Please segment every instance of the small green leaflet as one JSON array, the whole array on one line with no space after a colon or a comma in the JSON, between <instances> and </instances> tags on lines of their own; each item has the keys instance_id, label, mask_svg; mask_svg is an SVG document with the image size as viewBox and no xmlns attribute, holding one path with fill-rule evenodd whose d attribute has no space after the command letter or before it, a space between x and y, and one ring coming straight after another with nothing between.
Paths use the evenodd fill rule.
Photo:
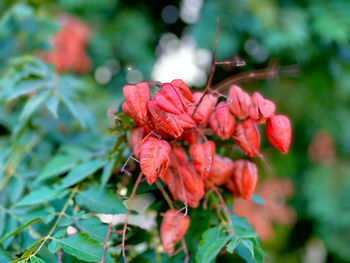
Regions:
<instances>
[{"instance_id":1,"label":"small green leaflet","mask_svg":"<svg viewBox=\"0 0 350 263\"><path fill-rule=\"evenodd\" d=\"M61 239L52 239L56 242L61 246L64 252L73 256L81 260L92 262L99 262L101 259L103 251L103 246L99 242L95 240L90 238L87 234L81 232L77 234L67 238Z\"/></svg>"},{"instance_id":2,"label":"small green leaflet","mask_svg":"<svg viewBox=\"0 0 350 263\"><path fill-rule=\"evenodd\" d=\"M40 218L36 218L32 220L23 225L23 226L8 234L0 240L0 244L4 242L6 240L12 236L16 235L17 234L32 224L41 220Z\"/></svg>"},{"instance_id":3,"label":"small green leaflet","mask_svg":"<svg viewBox=\"0 0 350 263\"><path fill-rule=\"evenodd\" d=\"M46 263L46 261L45 261L40 258L36 256L32 256L30 260L31 260L31 263Z\"/></svg>"},{"instance_id":4,"label":"small green leaflet","mask_svg":"<svg viewBox=\"0 0 350 263\"><path fill-rule=\"evenodd\" d=\"M62 154L53 157L46 165L42 172L39 175L35 181L38 182L54 177L68 171L78 163L79 159L77 156L68 155Z\"/></svg>"},{"instance_id":5,"label":"small green leaflet","mask_svg":"<svg viewBox=\"0 0 350 263\"><path fill-rule=\"evenodd\" d=\"M60 189L56 188L52 189L46 186L42 188L31 192L31 193L27 195L17 203L13 206L16 207L33 205L36 205L44 203L51 201L55 199L59 199L63 197L68 194L69 190L62 191L62 189Z\"/></svg>"},{"instance_id":6,"label":"small green leaflet","mask_svg":"<svg viewBox=\"0 0 350 263\"><path fill-rule=\"evenodd\" d=\"M71 186L83 180L90 175L94 173L99 169L104 166L105 163L106 162L98 159L94 160L90 160L80 164L72 169L67 175L63 178L61 188L66 188Z\"/></svg>"},{"instance_id":7,"label":"small green leaflet","mask_svg":"<svg viewBox=\"0 0 350 263\"><path fill-rule=\"evenodd\" d=\"M196 256L196 262L200 263L205 262L210 262L215 258L231 237L222 231L224 230L219 228L221 227L219 226L208 229L204 232L202 236L202 240L200 242L198 246L198 250Z\"/></svg>"},{"instance_id":8,"label":"small green leaflet","mask_svg":"<svg viewBox=\"0 0 350 263\"><path fill-rule=\"evenodd\" d=\"M84 191L79 192L76 197L76 201L79 205L97 213L116 214L127 213L127 210L123 204L121 199L118 198L116 194L112 192L105 189L101 189L95 185L91 186L91 187Z\"/></svg>"},{"instance_id":9,"label":"small green leaflet","mask_svg":"<svg viewBox=\"0 0 350 263\"><path fill-rule=\"evenodd\" d=\"M48 91L44 90L30 98L25 105L19 118L21 122L27 120L38 107L44 102L48 95L49 94Z\"/></svg>"},{"instance_id":10,"label":"small green leaflet","mask_svg":"<svg viewBox=\"0 0 350 263\"><path fill-rule=\"evenodd\" d=\"M241 241L241 238L239 237L233 236L231 240L227 245L226 250L230 253L232 254L238 245Z\"/></svg>"}]
</instances>

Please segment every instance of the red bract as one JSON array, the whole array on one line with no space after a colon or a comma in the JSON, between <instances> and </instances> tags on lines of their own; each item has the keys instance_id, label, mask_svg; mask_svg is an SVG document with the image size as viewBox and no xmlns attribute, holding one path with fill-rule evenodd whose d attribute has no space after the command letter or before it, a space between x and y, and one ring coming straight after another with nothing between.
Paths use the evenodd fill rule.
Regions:
<instances>
[{"instance_id":1,"label":"red bract","mask_svg":"<svg viewBox=\"0 0 350 263\"><path fill-rule=\"evenodd\" d=\"M267 120L266 127L266 134L271 144L284 154L286 154L288 151L291 141L291 125L289 120L287 116L281 115L275 115Z\"/></svg>"},{"instance_id":2,"label":"red bract","mask_svg":"<svg viewBox=\"0 0 350 263\"><path fill-rule=\"evenodd\" d=\"M234 130L235 120L235 119L231 114L226 103L222 101L217 105L217 109L211 114L209 121L210 126L214 133L220 136L222 140L226 140L226 139L230 138Z\"/></svg>"},{"instance_id":3,"label":"red bract","mask_svg":"<svg viewBox=\"0 0 350 263\"><path fill-rule=\"evenodd\" d=\"M217 102L217 98L209 94L205 96L195 113L193 119L199 124L205 123L209 118L209 117ZM198 103L203 93L201 92L197 92L195 93L194 93L193 97L196 103ZM192 117L192 114L195 108L193 107L189 109L189 113Z\"/></svg>"},{"instance_id":4,"label":"red bract","mask_svg":"<svg viewBox=\"0 0 350 263\"><path fill-rule=\"evenodd\" d=\"M182 216L178 215L176 210L170 209L165 213L160 229L160 234L161 240L163 247L164 252L169 253L174 252L175 247L178 242L183 238L186 233L190 223L190 220L188 216Z\"/></svg>"},{"instance_id":5,"label":"red bract","mask_svg":"<svg viewBox=\"0 0 350 263\"><path fill-rule=\"evenodd\" d=\"M176 162L174 165L181 164L181 165L186 164L190 161L189 160L187 154L185 150L182 146L176 145L172 147L171 154L173 158L175 158L177 159L173 161Z\"/></svg>"},{"instance_id":6,"label":"red bract","mask_svg":"<svg viewBox=\"0 0 350 263\"><path fill-rule=\"evenodd\" d=\"M149 87L149 86L147 82L141 82L135 85L127 85L123 87L123 94L124 92L126 106L130 109L129 114L123 109L123 111L127 113L132 118L131 114L132 115L136 118L137 123L146 124L148 118L147 114L148 110L149 92L150 94Z\"/></svg>"},{"instance_id":7,"label":"red bract","mask_svg":"<svg viewBox=\"0 0 350 263\"><path fill-rule=\"evenodd\" d=\"M186 189L188 191L197 197L196 199L200 200L203 197L204 193L204 183L202 178L197 172L193 164L191 163L189 164L180 166L180 172L183 179L183 182Z\"/></svg>"},{"instance_id":8,"label":"red bract","mask_svg":"<svg viewBox=\"0 0 350 263\"><path fill-rule=\"evenodd\" d=\"M251 119L246 119L237 124L235 130L233 134L233 137L238 146L248 155L252 157L259 155L260 135L257 127Z\"/></svg>"},{"instance_id":9,"label":"red bract","mask_svg":"<svg viewBox=\"0 0 350 263\"><path fill-rule=\"evenodd\" d=\"M153 137L149 137L142 141L140 152L140 165L141 169L145 176L149 184L152 184L158 177L162 177L165 173L169 163L169 156L171 148L169 143L166 141L157 139Z\"/></svg>"},{"instance_id":10,"label":"red bract","mask_svg":"<svg viewBox=\"0 0 350 263\"><path fill-rule=\"evenodd\" d=\"M135 127L131 130L130 137L130 143L132 147L133 151L135 155L135 156L139 157L140 153L140 149L142 140L144 135L144 128L142 127Z\"/></svg>"},{"instance_id":11,"label":"red bract","mask_svg":"<svg viewBox=\"0 0 350 263\"><path fill-rule=\"evenodd\" d=\"M209 141L207 142L199 143L190 145L189 150L189 152L193 160L196 170L200 173L203 178L205 178L209 175L211 167L214 161L215 149L215 145L213 141Z\"/></svg>"},{"instance_id":12,"label":"red bract","mask_svg":"<svg viewBox=\"0 0 350 263\"><path fill-rule=\"evenodd\" d=\"M234 167L234 171L232 177L232 181L233 181L237 196L248 200L251 199L255 189L257 182L258 178L258 174L256 165L253 163L247 160L239 160L235 162Z\"/></svg>"},{"instance_id":13,"label":"red bract","mask_svg":"<svg viewBox=\"0 0 350 263\"><path fill-rule=\"evenodd\" d=\"M183 101L183 97L180 91L169 83L164 83L161 87L160 91L155 94L152 99L152 101L157 107L166 112L169 113L177 115L184 114Z\"/></svg>"},{"instance_id":14,"label":"red bract","mask_svg":"<svg viewBox=\"0 0 350 263\"><path fill-rule=\"evenodd\" d=\"M251 104L249 108L249 115L252 120L257 124L263 123L265 122L267 118L269 118L273 116L275 112L275 104L271 101L264 98L263 97L260 93L256 92L255 91L252 97Z\"/></svg>"},{"instance_id":15,"label":"red bract","mask_svg":"<svg viewBox=\"0 0 350 263\"><path fill-rule=\"evenodd\" d=\"M240 119L244 119L248 117L248 110L251 103L251 101L250 96L239 87L240 86L233 85L230 89L229 94L230 99L231 97L232 102L229 106L229 108L234 116L235 116Z\"/></svg>"},{"instance_id":16,"label":"red bract","mask_svg":"<svg viewBox=\"0 0 350 263\"><path fill-rule=\"evenodd\" d=\"M179 79L176 79L171 82L171 83L174 87L178 88L182 94L189 102L193 103L194 101L192 94L189 88L183 80Z\"/></svg>"},{"instance_id":17,"label":"red bract","mask_svg":"<svg viewBox=\"0 0 350 263\"><path fill-rule=\"evenodd\" d=\"M226 183L231 175L232 175L234 167L234 163L230 158L226 157L222 157L218 155L215 155L213 165L208 177L206 178L205 183L206 189L210 189L213 186L221 186Z\"/></svg>"},{"instance_id":18,"label":"red bract","mask_svg":"<svg viewBox=\"0 0 350 263\"><path fill-rule=\"evenodd\" d=\"M183 135L185 141L188 142L189 145L198 143L201 137L201 136L200 132L196 129L185 129Z\"/></svg>"},{"instance_id":19,"label":"red bract","mask_svg":"<svg viewBox=\"0 0 350 263\"><path fill-rule=\"evenodd\" d=\"M192 118L186 113L183 114L174 116L174 118L176 118L180 124L182 128L191 128L195 126L196 124Z\"/></svg>"},{"instance_id":20,"label":"red bract","mask_svg":"<svg viewBox=\"0 0 350 263\"><path fill-rule=\"evenodd\" d=\"M157 128L164 131L172 136L176 138L182 135L183 131L183 129L178 119L174 116L177 116L163 111L156 106L152 101L149 101L149 103L148 107L150 112L152 116L152 120L156 128Z\"/></svg>"}]
</instances>

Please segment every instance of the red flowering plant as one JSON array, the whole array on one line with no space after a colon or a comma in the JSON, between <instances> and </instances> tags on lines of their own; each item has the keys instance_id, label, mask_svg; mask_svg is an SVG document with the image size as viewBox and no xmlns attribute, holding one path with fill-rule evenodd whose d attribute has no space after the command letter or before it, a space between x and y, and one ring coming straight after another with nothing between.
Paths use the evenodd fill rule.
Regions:
<instances>
[{"instance_id":1,"label":"red flowering plant","mask_svg":"<svg viewBox=\"0 0 350 263\"><path fill-rule=\"evenodd\" d=\"M237 246L237 252L244 258L242 247L251 251L251 258L263 258L257 235L242 235L242 221L231 212L221 192L231 193L234 198L251 200L258 182L258 169L253 157L257 157L267 164L260 150L260 126L265 125L268 141L283 154L287 154L291 139L291 125L288 117L276 114L276 105L256 91L252 96L236 84L241 80L269 76L270 72L245 73L224 81L214 89L211 84L216 65L227 64L238 65L231 61L215 62L216 48L215 49L212 69L204 91L194 93L182 79L175 79L169 83L147 82L123 86L125 101L121 106L123 113L113 115L117 124L123 126L127 115L134 123L128 136L132 151L122 170L131 177L129 160L139 163L140 172L130 197L134 197L143 176L149 185L155 184L160 190L168 204L168 208L161 223L160 234L163 250L171 256L182 250L185 252L185 262L191 258L184 238L189 227L191 212L189 208L198 209L202 202L204 210L208 208L209 196L214 195L218 203L215 208L219 212L223 225L215 230L217 237L224 238L225 242L218 245L216 255L226 243L228 251L232 253ZM232 147L236 146L248 157L236 160L220 154L217 145L227 141ZM207 246L200 243L196 258L197 262L207 262L208 258L199 252ZM228 95L220 93L224 88L229 88ZM181 246L175 251L176 246L181 240ZM122 245L123 254L125 257L125 245ZM238 210L235 205L232 211ZM202 236L208 235L207 230ZM245 225L247 231L250 225Z\"/></svg>"}]
</instances>

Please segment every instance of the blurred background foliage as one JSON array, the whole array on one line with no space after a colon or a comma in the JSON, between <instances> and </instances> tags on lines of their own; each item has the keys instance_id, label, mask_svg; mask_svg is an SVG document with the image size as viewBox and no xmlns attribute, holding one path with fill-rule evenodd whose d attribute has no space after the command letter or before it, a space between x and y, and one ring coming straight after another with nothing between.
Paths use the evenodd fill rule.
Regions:
<instances>
[{"instance_id":1,"label":"blurred background foliage","mask_svg":"<svg viewBox=\"0 0 350 263\"><path fill-rule=\"evenodd\" d=\"M292 121L294 130L293 145L287 156L281 156L269 146L264 144L264 154L273 167L274 175L291 177L296 193L290 202L297 214L298 221L291 229L275 225L275 237L262 245L267 252L266 262L350 262L350 160L350 2L346 0L321 1L317 0L231 0L225 1L203 0L162 1L116 0L33 0L23 1L1 0L0 5L0 86L0 160L10 160L24 172L24 178L14 176L5 190L16 189L9 202L2 194L2 203L18 201L24 192L35 187L32 178L52 156L60 145L84 142L81 146L89 148L90 154L98 154L101 149L107 153L105 145L109 145L108 128L112 125L106 114L108 108L118 109L122 99L122 85L151 79L163 81L181 77L193 86L201 87L205 82L215 42L216 17L220 18L218 60L227 60L237 55L246 62L246 66L238 68L219 68L214 78L214 84L235 73L268 67L272 62L282 66L297 65L301 72L296 76L282 76L272 79L259 81L253 80L243 82L242 86L250 92L259 88L265 96L278 104L279 112L288 115ZM61 27L54 18L61 13L68 13L77 17L89 25L93 33L87 46L92 65L90 73L78 76L72 73L58 75L35 58L22 56L31 55L38 57L41 51L50 49L50 39ZM20 96L33 89L43 93L41 101L35 101L29 106ZM56 79L61 85L54 85L51 90L41 90L39 81L47 83ZM26 158L17 154L24 149L30 152L38 140L40 136L40 147L35 147L35 153ZM39 112L34 108L45 101L48 111ZM10 89L19 90L18 97L7 97ZM221 255L217 262L230 261L229 255ZM7 222L6 227L15 229L19 222ZM147 252L141 258L140 263L153 256ZM29 81L27 88L17 85ZM0 233L5 231L4 225L0 224ZM13 100L25 107L18 106L14 107ZM31 83L33 76L37 83ZM196 216L203 218L199 211ZM16 73L16 79L10 77Z\"/></svg>"}]
</instances>

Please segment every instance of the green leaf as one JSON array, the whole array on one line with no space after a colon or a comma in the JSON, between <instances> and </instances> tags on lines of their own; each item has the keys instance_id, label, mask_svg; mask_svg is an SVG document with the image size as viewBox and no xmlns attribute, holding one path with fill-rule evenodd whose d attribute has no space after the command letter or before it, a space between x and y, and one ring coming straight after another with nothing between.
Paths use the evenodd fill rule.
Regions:
<instances>
[{"instance_id":1,"label":"green leaf","mask_svg":"<svg viewBox=\"0 0 350 263\"><path fill-rule=\"evenodd\" d=\"M64 252L73 256L81 260L92 262L96 262L100 261L103 251L103 246L99 242L95 240L90 238L87 234L81 232L77 234L67 238L61 239L54 239L61 245Z\"/></svg>"},{"instance_id":2,"label":"green leaf","mask_svg":"<svg viewBox=\"0 0 350 263\"><path fill-rule=\"evenodd\" d=\"M38 190L32 192L26 196L13 206L16 207L33 205L36 205L44 203L51 201L55 199L59 199L65 196L69 192L68 190L62 191L62 189L55 188L53 189L49 188L45 186L45 187L42 188Z\"/></svg>"},{"instance_id":3,"label":"green leaf","mask_svg":"<svg viewBox=\"0 0 350 263\"><path fill-rule=\"evenodd\" d=\"M39 175L35 181L38 182L48 179L61 174L69 170L77 164L79 160L78 157L67 155L56 155L47 163L45 167L41 173Z\"/></svg>"},{"instance_id":4,"label":"green leaf","mask_svg":"<svg viewBox=\"0 0 350 263\"><path fill-rule=\"evenodd\" d=\"M56 253L56 252L59 248L60 246L58 242L54 239L54 240L51 241L48 246L48 250L52 253Z\"/></svg>"},{"instance_id":5,"label":"green leaf","mask_svg":"<svg viewBox=\"0 0 350 263\"><path fill-rule=\"evenodd\" d=\"M19 119L22 122L28 119L32 114L45 100L48 94L48 91L43 91L36 95L35 95L28 100L23 109Z\"/></svg>"},{"instance_id":6,"label":"green leaf","mask_svg":"<svg viewBox=\"0 0 350 263\"><path fill-rule=\"evenodd\" d=\"M76 221L75 222L75 226L81 231L88 234L91 238L95 239L100 242L102 242L105 240L108 230L108 225L103 223L96 217L92 217L84 219L83 219Z\"/></svg>"},{"instance_id":7,"label":"green leaf","mask_svg":"<svg viewBox=\"0 0 350 263\"><path fill-rule=\"evenodd\" d=\"M42 88L47 84L47 80L45 79L30 79L32 80L28 80L22 81L17 85L15 87L11 92L7 98L7 102L8 101L15 99L20 96L30 93L34 92Z\"/></svg>"},{"instance_id":8,"label":"green leaf","mask_svg":"<svg viewBox=\"0 0 350 263\"><path fill-rule=\"evenodd\" d=\"M63 178L61 188L66 188L71 186L83 180L90 175L94 173L99 169L105 164L105 161L100 160L96 159L97 160L90 160L80 164L74 168Z\"/></svg>"},{"instance_id":9,"label":"green leaf","mask_svg":"<svg viewBox=\"0 0 350 263\"><path fill-rule=\"evenodd\" d=\"M235 235L236 235L242 238L257 238L258 236L258 234L257 234L252 226L250 226L246 218L240 218L232 214L230 214L230 217L232 221L235 233Z\"/></svg>"},{"instance_id":10,"label":"green leaf","mask_svg":"<svg viewBox=\"0 0 350 263\"><path fill-rule=\"evenodd\" d=\"M40 218L36 218L32 220L23 225L23 226L8 234L0 240L0 243L3 243L4 241L12 236L13 236L20 232L24 229L31 225L32 224L41 220Z\"/></svg>"},{"instance_id":11,"label":"green leaf","mask_svg":"<svg viewBox=\"0 0 350 263\"><path fill-rule=\"evenodd\" d=\"M230 253L232 254L233 252L241 241L241 238L239 237L233 236L231 241L227 244L226 250Z\"/></svg>"},{"instance_id":12,"label":"green leaf","mask_svg":"<svg viewBox=\"0 0 350 263\"><path fill-rule=\"evenodd\" d=\"M35 249L44 239L45 238L40 238L42 239L37 240L30 248L23 253L21 257L13 261L13 263L20 262L25 261L23 260L28 260L28 259L32 253L33 253Z\"/></svg>"},{"instance_id":13,"label":"green leaf","mask_svg":"<svg viewBox=\"0 0 350 263\"><path fill-rule=\"evenodd\" d=\"M58 109L59 101L58 97L54 95L50 96L45 102L45 104L46 106L56 119L58 118L58 112L57 114Z\"/></svg>"},{"instance_id":14,"label":"green leaf","mask_svg":"<svg viewBox=\"0 0 350 263\"><path fill-rule=\"evenodd\" d=\"M42 259L36 256L32 256L30 260L31 260L31 263L45 263L47 262Z\"/></svg>"},{"instance_id":15,"label":"green leaf","mask_svg":"<svg viewBox=\"0 0 350 263\"><path fill-rule=\"evenodd\" d=\"M97 213L116 214L127 213L127 210L123 204L121 199L118 198L116 194L112 192L105 189L99 189L95 184L88 189L84 191L78 193L76 197L76 201L79 205Z\"/></svg>"},{"instance_id":16,"label":"green leaf","mask_svg":"<svg viewBox=\"0 0 350 263\"><path fill-rule=\"evenodd\" d=\"M243 239L241 243L247 248L251 255L252 259L254 259L254 245L252 241L248 239Z\"/></svg>"},{"instance_id":17,"label":"green leaf","mask_svg":"<svg viewBox=\"0 0 350 263\"><path fill-rule=\"evenodd\" d=\"M210 262L214 259L215 259L218 254L220 251L231 237L222 231L222 228L220 231L220 226L219 226L208 229L204 232L202 236L202 240L200 242L198 246L198 250L196 256L196 262L200 263L203 262Z\"/></svg>"},{"instance_id":18,"label":"green leaf","mask_svg":"<svg viewBox=\"0 0 350 263\"><path fill-rule=\"evenodd\" d=\"M101 180L101 185L100 187L101 189L104 188L110 177L113 171L114 165L116 161L117 157L115 155L108 163L104 168L102 173Z\"/></svg>"}]
</instances>

